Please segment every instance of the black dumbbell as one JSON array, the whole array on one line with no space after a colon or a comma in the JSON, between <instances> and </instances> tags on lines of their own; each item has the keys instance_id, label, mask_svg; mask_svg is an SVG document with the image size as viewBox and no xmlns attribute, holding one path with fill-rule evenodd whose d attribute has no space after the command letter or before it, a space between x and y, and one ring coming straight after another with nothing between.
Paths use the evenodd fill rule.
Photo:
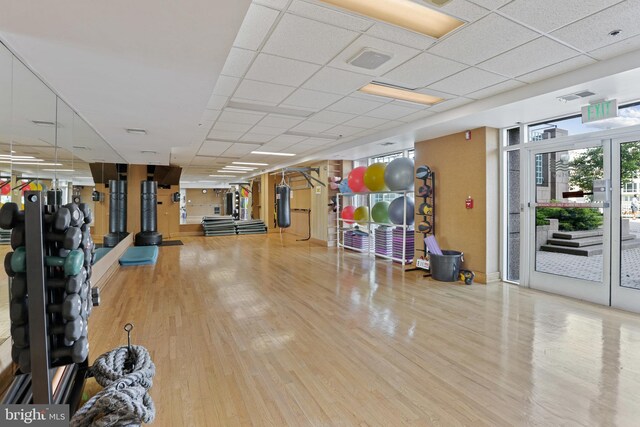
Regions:
<instances>
[{"instance_id":1,"label":"black dumbbell","mask_svg":"<svg viewBox=\"0 0 640 427\"><path fill-rule=\"evenodd\" d=\"M57 313L62 315L65 320L74 320L79 317L82 310L82 300L78 294L72 294L66 296L62 304L52 304L48 305L47 309L49 313Z\"/></svg>"},{"instance_id":2,"label":"black dumbbell","mask_svg":"<svg viewBox=\"0 0 640 427\"><path fill-rule=\"evenodd\" d=\"M86 224L85 224L81 226L82 235L82 239L80 245L80 247L84 249L89 248L93 249L94 245L93 246L93 241L91 237L90 231L90 227Z\"/></svg>"},{"instance_id":3,"label":"black dumbbell","mask_svg":"<svg viewBox=\"0 0 640 427\"><path fill-rule=\"evenodd\" d=\"M78 248L82 240L82 231L76 227L69 227L65 232L49 232L45 233L45 237L47 240L61 243L64 249L72 250ZM14 250L25 245L25 233L24 224L18 224L13 229L11 233L11 245Z\"/></svg>"},{"instance_id":4,"label":"black dumbbell","mask_svg":"<svg viewBox=\"0 0 640 427\"><path fill-rule=\"evenodd\" d=\"M15 346L20 348L24 348L29 346L29 328L27 324L13 327L11 327L11 335L13 342Z\"/></svg>"},{"instance_id":5,"label":"black dumbbell","mask_svg":"<svg viewBox=\"0 0 640 427\"><path fill-rule=\"evenodd\" d=\"M13 325L20 326L28 323L28 306L26 298L15 298L11 300L10 307L10 319Z\"/></svg>"},{"instance_id":6,"label":"black dumbbell","mask_svg":"<svg viewBox=\"0 0 640 427\"><path fill-rule=\"evenodd\" d=\"M13 277L17 274L13 270L11 265L12 255L13 257L13 252L9 252L5 255L4 262L4 268L6 273L9 277Z\"/></svg>"},{"instance_id":7,"label":"black dumbbell","mask_svg":"<svg viewBox=\"0 0 640 427\"><path fill-rule=\"evenodd\" d=\"M30 352L29 348L20 348L12 345L12 359L15 363L19 365L20 369L23 373L27 373L31 372L31 367Z\"/></svg>"},{"instance_id":8,"label":"black dumbbell","mask_svg":"<svg viewBox=\"0 0 640 427\"><path fill-rule=\"evenodd\" d=\"M79 203L78 206L81 211L83 213L84 219L84 223L86 224L90 224L93 220L91 207L86 203Z\"/></svg>"},{"instance_id":9,"label":"black dumbbell","mask_svg":"<svg viewBox=\"0 0 640 427\"><path fill-rule=\"evenodd\" d=\"M65 279L55 278L46 278L46 284L47 288L62 289L68 294L74 294L80 291L87 277L86 269L82 269L78 275L73 276L69 276ZM12 298L22 298L27 295L28 290L25 274L16 274L12 281L11 290Z\"/></svg>"},{"instance_id":10,"label":"black dumbbell","mask_svg":"<svg viewBox=\"0 0 640 427\"><path fill-rule=\"evenodd\" d=\"M81 338L85 329L84 324L86 320L81 317L79 317L62 325L56 325L50 328L50 334L55 335L59 335L63 336L66 341L72 342L77 340Z\"/></svg>"},{"instance_id":11,"label":"black dumbbell","mask_svg":"<svg viewBox=\"0 0 640 427\"><path fill-rule=\"evenodd\" d=\"M88 355L89 347L88 340L83 337L76 341L72 346L68 347L62 347L54 349L51 353L54 359L70 357L74 363L80 363L86 360Z\"/></svg>"},{"instance_id":12,"label":"black dumbbell","mask_svg":"<svg viewBox=\"0 0 640 427\"><path fill-rule=\"evenodd\" d=\"M91 289L92 305L95 306L99 306L100 304L100 289L96 287L92 287Z\"/></svg>"},{"instance_id":13,"label":"black dumbbell","mask_svg":"<svg viewBox=\"0 0 640 427\"><path fill-rule=\"evenodd\" d=\"M26 274L22 273L17 273L13 279L10 284L10 299L25 298L27 295Z\"/></svg>"},{"instance_id":14,"label":"black dumbbell","mask_svg":"<svg viewBox=\"0 0 640 427\"><path fill-rule=\"evenodd\" d=\"M24 212L19 210L17 203L9 202L0 207L0 228L7 230L13 228L20 223L24 223ZM60 208L53 214L45 214L45 222L50 225L53 230L58 231L65 231L69 226L72 220L71 213L67 208Z\"/></svg>"},{"instance_id":15,"label":"black dumbbell","mask_svg":"<svg viewBox=\"0 0 640 427\"><path fill-rule=\"evenodd\" d=\"M80 227L84 222L84 216L82 212L79 208L77 204L72 203L62 206L70 211L71 217L70 225L74 227Z\"/></svg>"}]
</instances>

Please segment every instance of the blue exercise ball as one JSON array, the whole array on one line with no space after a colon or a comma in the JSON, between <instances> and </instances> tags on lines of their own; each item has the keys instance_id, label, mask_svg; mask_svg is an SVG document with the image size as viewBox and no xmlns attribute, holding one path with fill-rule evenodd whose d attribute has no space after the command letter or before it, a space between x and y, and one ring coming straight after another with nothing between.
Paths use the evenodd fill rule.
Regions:
<instances>
[{"instance_id":1,"label":"blue exercise ball","mask_svg":"<svg viewBox=\"0 0 640 427\"><path fill-rule=\"evenodd\" d=\"M413 199L403 196L402 196L395 199L390 203L388 211L388 215L391 222L398 225L403 225L403 213L405 213L405 202L406 204L406 225L410 225L414 224L414 203Z\"/></svg>"},{"instance_id":2,"label":"blue exercise ball","mask_svg":"<svg viewBox=\"0 0 640 427\"><path fill-rule=\"evenodd\" d=\"M384 181L390 191L407 191L412 189L414 184L414 163L412 159L402 157L392 160L387 166L384 173Z\"/></svg>"},{"instance_id":3,"label":"blue exercise ball","mask_svg":"<svg viewBox=\"0 0 640 427\"><path fill-rule=\"evenodd\" d=\"M347 178L343 178L339 185L339 192L344 194L347 193L351 193L352 191L349 186L348 184L348 180Z\"/></svg>"}]
</instances>

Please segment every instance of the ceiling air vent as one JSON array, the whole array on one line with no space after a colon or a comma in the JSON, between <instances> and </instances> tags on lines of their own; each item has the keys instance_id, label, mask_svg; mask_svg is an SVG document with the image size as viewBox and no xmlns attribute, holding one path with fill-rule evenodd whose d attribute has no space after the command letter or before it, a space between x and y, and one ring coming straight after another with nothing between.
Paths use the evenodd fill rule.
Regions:
<instances>
[{"instance_id":1,"label":"ceiling air vent","mask_svg":"<svg viewBox=\"0 0 640 427\"><path fill-rule=\"evenodd\" d=\"M369 70L373 70L378 68L391 59L393 55L391 54L376 51L370 48L365 48L362 50L347 62L353 66Z\"/></svg>"},{"instance_id":2,"label":"ceiling air vent","mask_svg":"<svg viewBox=\"0 0 640 427\"><path fill-rule=\"evenodd\" d=\"M388 146L395 145L395 143L393 142L382 142L384 143L380 143L379 145L384 146Z\"/></svg>"},{"instance_id":3,"label":"ceiling air vent","mask_svg":"<svg viewBox=\"0 0 640 427\"><path fill-rule=\"evenodd\" d=\"M595 95L595 93L587 90L585 91L583 91L575 93L576 96L583 98Z\"/></svg>"},{"instance_id":4,"label":"ceiling air vent","mask_svg":"<svg viewBox=\"0 0 640 427\"><path fill-rule=\"evenodd\" d=\"M595 95L595 93L588 90L585 90L577 92L557 97L558 100L562 102L566 102L588 97Z\"/></svg>"}]
</instances>

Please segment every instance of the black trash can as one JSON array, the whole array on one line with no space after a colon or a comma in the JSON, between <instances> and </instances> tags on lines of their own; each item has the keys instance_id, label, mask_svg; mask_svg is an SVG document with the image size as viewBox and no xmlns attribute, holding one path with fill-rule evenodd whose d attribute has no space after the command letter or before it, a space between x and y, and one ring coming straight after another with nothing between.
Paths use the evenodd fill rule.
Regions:
<instances>
[{"instance_id":1,"label":"black trash can","mask_svg":"<svg viewBox=\"0 0 640 427\"><path fill-rule=\"evenodd\" d=\"M449 282L454 282L458 280L459 272L463 258L463 253L458 251L448 250L442 250L443 255L432 254L434 253L429 254L430 260L430 271L432 276L435 280Z\"/></svg>"}]
</instances>

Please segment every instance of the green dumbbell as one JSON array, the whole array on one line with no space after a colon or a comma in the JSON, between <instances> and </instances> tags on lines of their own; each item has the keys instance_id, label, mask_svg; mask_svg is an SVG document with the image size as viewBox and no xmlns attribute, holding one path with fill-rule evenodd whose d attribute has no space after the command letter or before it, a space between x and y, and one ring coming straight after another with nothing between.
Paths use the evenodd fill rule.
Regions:
<instances>
[{"instance_id":1,"label":"green dumbbell","mask_svg":"<svg viewBox=\"0 0 640 427\"><path fill-rule=\"evenodd\" d=\"M74 276L80 273L83 267L84 261L84 253L80 250L72 250L66 257L44 256L44 262L47 267L60 267L64 269L65 276ZM21 273L26 271L26 250L23 246L16 249L11 256L10 264L10 268L13 273Z\"/></svg>"}]
</instances>

